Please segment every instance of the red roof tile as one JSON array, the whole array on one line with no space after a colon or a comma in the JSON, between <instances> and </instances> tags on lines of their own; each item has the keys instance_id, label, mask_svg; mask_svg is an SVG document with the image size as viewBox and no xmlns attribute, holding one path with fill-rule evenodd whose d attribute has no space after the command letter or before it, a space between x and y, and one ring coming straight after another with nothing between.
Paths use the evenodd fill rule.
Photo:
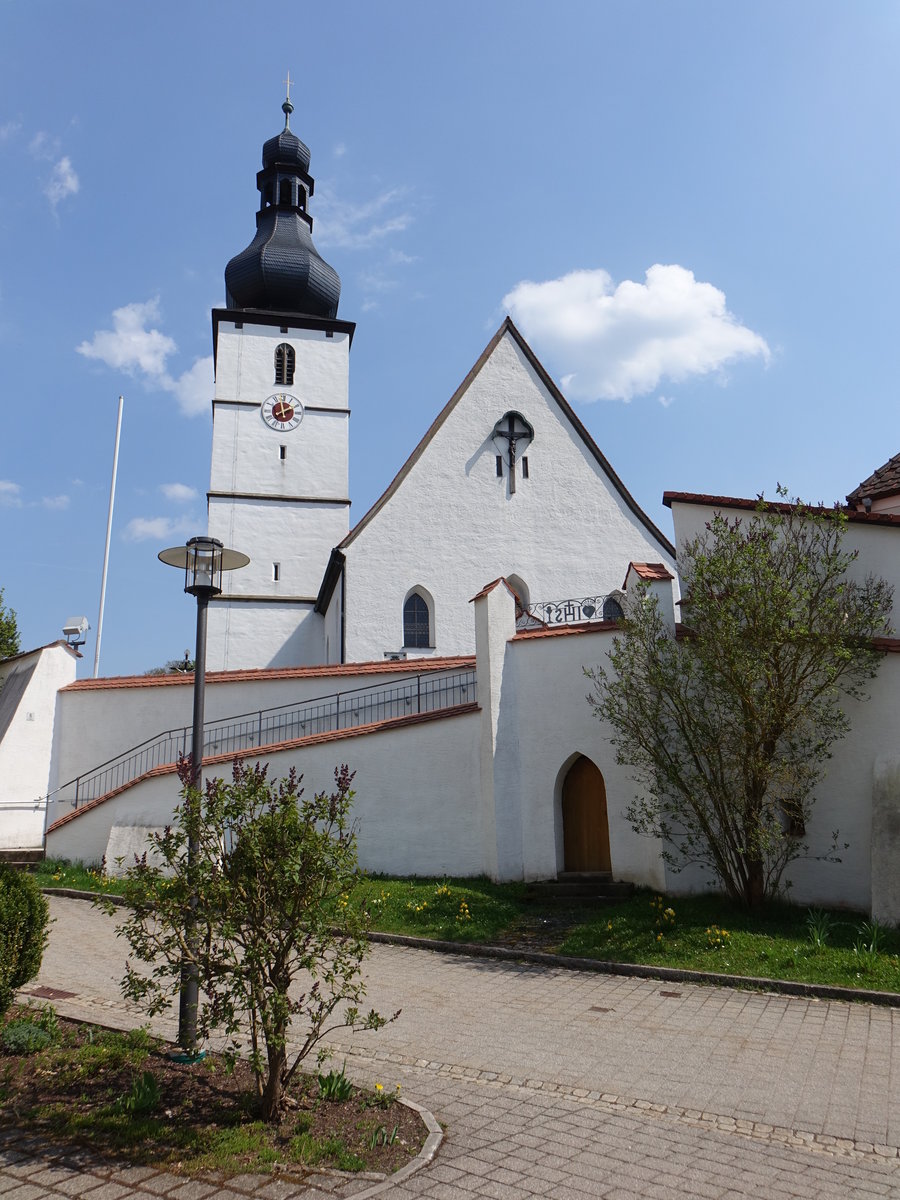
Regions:
<instances>
[{"instance_id":1,"label":"red roof tile","mask_svg":"<svg viewBox=\"0 0 900 1200\"><path fill-rule=\"evenodd\" d=\"M401 672L422 673L433 671L459 669L475 666L474 656L457 656L453 657L429 658L280 668L267 668L214 672L207 672L206 684L265 681L277 679L334 677ZM127 676L79 680L61 689L65 691L103 689L193 685L193 674L178 673L164 676Z\"/></svg>"},{"instance_id":2,"label":"red roof tile","mask_svg":"<svg viewBox=\"0 0 900 1200\"><path fill-rule=\"evenodd\" d=\"M499 584L503 583L512 594L515 595L515 591L504 577L501 576L487 584L474 596L468 601L472 603L485 596L495 589Z\"/></svg>"},{"instance_id":3,"label":"red roof tile","mask_svg":"<svg viewBox=\"0 0 900 1200\"><path fill-rule=\"evenodd\" d=\"M665 565L661 563L645 563L631 562L629 565L629 570L633 570L641 579L648 581L661 581L672 580L674 577ZM628 573L626 571L626 582Z\"/></svg>"},{"instance_id":4,"label":"red roof tile","mask_svg":"<svg viewBox=\"0 0 900 1200\"><path fill-rule=\"evenodd\" d=\"M663 504L671 508L673 503L695 504L719 509L728 508L754 511L758 509L760 503L759 498L753 499L701 494L667 491L663 495ZM873 512L868 514L845 506L807 505L809 511L819 514L839 512L851 522L863 522L872 525L878 525L900 527L900 514L880 513ZM777 501L765 501L765 507L770 510L785 512L790 512L797 506L793 504Z\"/></svg>"},{"instance_id":5,"label":"red roof tile","mask_svg":"<svg viewBox=\"0 0 900 1200\"><path fill-rule=\"evenodd\" d=\"M519 631L515 634L514 641L527 640L540 638L564 636L594 632L616 631L621 629L618 621L592 621L574 624Z\"/></svg>"},{"instance_id":6,"label":"red roof tile","mask_svg":"<svg viewBox=\"0 0 900 1200\"><path fill-rule=\"evenodd\" d=\"M859 503L865 498L876 499L900 493L900 454L896 454L880 467L847 496L847 501L852 505Z\"/></svg>"}]
</instances>

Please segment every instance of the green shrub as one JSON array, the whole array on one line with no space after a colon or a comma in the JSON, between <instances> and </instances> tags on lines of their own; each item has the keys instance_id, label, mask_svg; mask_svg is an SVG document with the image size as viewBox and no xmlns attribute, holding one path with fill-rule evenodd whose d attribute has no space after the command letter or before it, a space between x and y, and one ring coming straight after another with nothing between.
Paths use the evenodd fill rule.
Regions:
<instances>
[{"instance_id":1,"label":"green shrub","mask_svg":"<svg viewBox=\"0 0 900 1200\"><path fill-rule=\"evenodd\" d=\"M353 1086L350 1080L345 1076L345 1062L339 1071L333 1069L327 1073L318 1073L317 1079L320 1096L327 1101L340 1102L348 1100L352 1094Z\"/></svg>"},{"instance_id":2,"label":"green shrub","mask_svg":"<svg viewBox=\"0 0 900 1200\"><path fill-rule=\"evenodd\" d=\"M0 863L0 1017L8 1008L16 990L35 977L38 973L47 936L48 911L46 902L31 876Z\"/></svg>"},{"instance_id":3,"label":"green shrub","mask_svg":"<svg viewBox=\"0 0 900 1200\"><path fill-rule=\"evenodd\" d=\"M30 1020L24 1019L10 1022L2 1031L0 1038L3 1048L7 1053L19 1055L32 1054L49 1046L53 1040L52 1035L38 1024Z\"/></svg>"}]
</instances>

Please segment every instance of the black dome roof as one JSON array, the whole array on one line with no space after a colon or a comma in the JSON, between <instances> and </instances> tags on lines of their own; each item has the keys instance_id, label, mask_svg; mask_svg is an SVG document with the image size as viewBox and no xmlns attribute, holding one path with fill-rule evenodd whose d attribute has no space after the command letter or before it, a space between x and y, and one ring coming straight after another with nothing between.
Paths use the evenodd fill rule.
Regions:
<instances>
[{"instance_id":1,"label":"black dome roof","mask_svg":"<svg viewBox=\"0 0 900 1200\"><path fill-rule=\"evenodd\" d=\"M310 161L310 150L289 128L285 128L276 136L267 140L264 144L262 158L264 168L270 167L277 163L287 165L296 165L304 172L308 172Z\"/></svg>"},{"instance_id":2,"label":"black dome roof","mask_svg":"<svg viewBox=\"0 0 900 1200\"><path fill-rule=\"evenodd\" d=\"M251 309L336 319L340 293L340 280L336 271L321 258L313 243L311 234L313 222L308 210L308 202L314 191L314 180L309 174L310 150L290 129L289 121L293 106L288 98L282 106L285 116L285 128L276 136L266 141L263 148L263 168L256 178L262 203L256 217L257 231L250 245L228 262L225 272L228 308Z\"/></svg>"},{"instance_id":3,"label":"black dome roof","mask_svg":"<svg viewBox=\"0 0 900 1200\"><path fill-rule=\"evenodd\" d=\"M308 225L298 213L273 208L261 213L256 236L247 248L229 261L225 273L228 307L299 313L335 319L337 312L341 285L337 272L320 257L313 243Z\"/></svg>"}]
</instances>

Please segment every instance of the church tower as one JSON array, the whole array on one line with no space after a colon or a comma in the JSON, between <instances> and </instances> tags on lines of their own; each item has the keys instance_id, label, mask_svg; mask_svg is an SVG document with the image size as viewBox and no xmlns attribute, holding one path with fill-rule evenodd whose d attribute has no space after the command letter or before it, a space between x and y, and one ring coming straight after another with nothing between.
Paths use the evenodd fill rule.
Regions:
<instances>
[{"instance_id":1,"label":"church tower","mask_svg":"<svg viewBox=\"0 0 900 1200\"><path fill-rule=\"evenodd\" d=\"M337 319L341 280L314 247L309 202L314 190L309 149L290 129L289 83L284 129L264 144L257 185L260 195L256 237L225 267L226 308L212 310L215 385L210 489L208 493L209 534L250 556L250 565L227 576L224 593L210 604L208 665L213 670L320 663L326 659L322 618L313 610L331 549L348 533L349 352L355 324Z\"/></svg>"}]
</instances>

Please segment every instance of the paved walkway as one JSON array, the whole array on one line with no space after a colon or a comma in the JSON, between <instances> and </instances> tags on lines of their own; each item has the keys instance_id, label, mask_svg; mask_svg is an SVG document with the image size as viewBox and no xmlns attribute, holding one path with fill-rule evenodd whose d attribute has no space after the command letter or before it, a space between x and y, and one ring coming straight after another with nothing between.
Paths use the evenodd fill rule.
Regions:
<instances>
[{"instance_id":1,"label":"paved walkway","mask_svg":"<svg viewBox=\"0 0 900 1200\"><path fill-rule=\"evenodd\" d=\"M375 946L367 967L369 998L382 1013L404 1008L398 1021L381 1031L334 1042L359 1082L401 1083L404 1094L426 1105L448 1131L435 1163L383 1193L394 1200L404 1197L580 1198L673 1197L900 1197L900 1010L639 980L464 958L393 946ZM306 1184L246 1177L219 1188L148 1170L110 1172L85 1153L53 1165L53 1152L12 1140L0 1150L0 1198L18 1200L84 1195L96 1200L127 1200L161 1194L182 1200L253 1195L279 1200L365 1193L373 1182L318 1177ZM52 899L54 924L39 983L71 994L54 1002L61 1013L125 1026L143 1019L117 997L126 948L113 937L113 922L81 901ZM171 1037L174 1025L163 1020L156 1028Z\"/></svg>"}]
</instances>

